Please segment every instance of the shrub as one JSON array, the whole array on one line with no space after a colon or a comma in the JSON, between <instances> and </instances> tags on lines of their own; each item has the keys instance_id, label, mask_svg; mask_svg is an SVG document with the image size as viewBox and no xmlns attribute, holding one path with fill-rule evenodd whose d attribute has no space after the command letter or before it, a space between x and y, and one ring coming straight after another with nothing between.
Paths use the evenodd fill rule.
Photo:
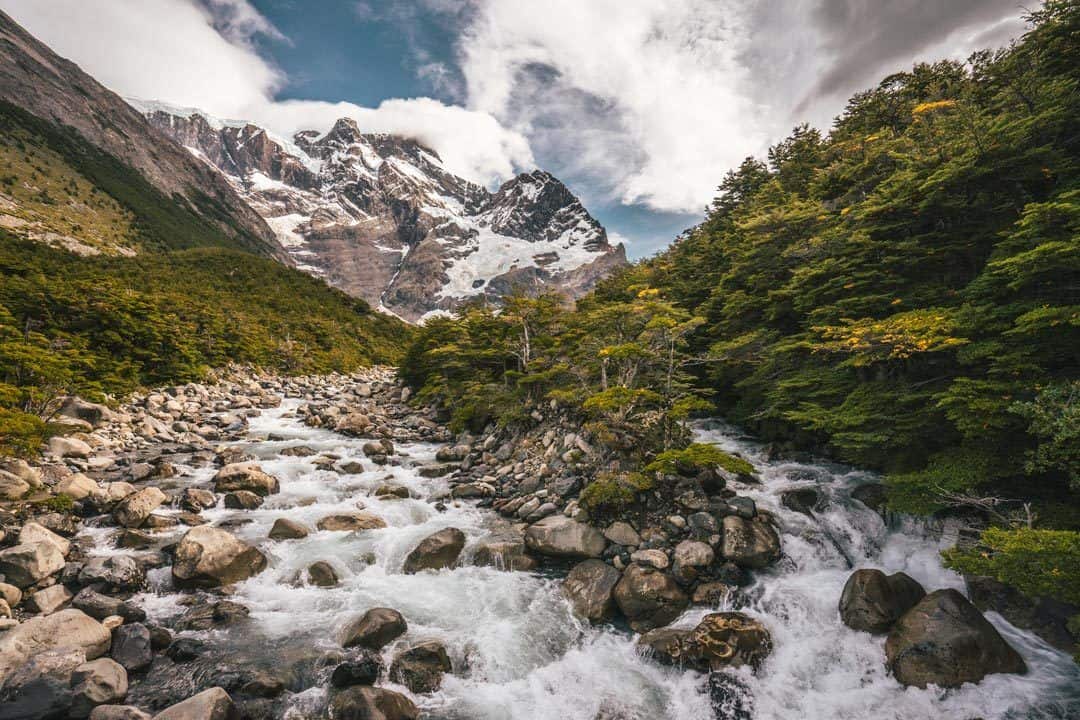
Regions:
<instances>
[{"instance_id":1,"label":"shrub","mask_svg":"<svg viewBox=\"0 0 1080 720\"><path fill-rule=\"evenodd\" d=\"M653 462L646 466L646 471L688 476L695 475L702 470L719 467L727 471L740 475L753 475L754 468L749 462L720 450L713 445L694 443L681 450L668 450L659 454Z\"/></svg>"}]
</instances>

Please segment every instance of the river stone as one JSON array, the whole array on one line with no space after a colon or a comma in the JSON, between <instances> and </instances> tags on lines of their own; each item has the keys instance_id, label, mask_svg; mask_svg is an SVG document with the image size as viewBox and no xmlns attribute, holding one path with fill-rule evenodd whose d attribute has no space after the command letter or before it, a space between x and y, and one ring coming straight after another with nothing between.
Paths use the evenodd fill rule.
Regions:
<instances>
[{"instance_id":1,"label":"river stone","mask_svg":"<svg viewBox=\"0 0 1080 720\"><path fill-rule=\"evenodd\" d=\"M133 590L141 587L145 580L145 572L131 556L125 555L110 556L90 558L83 564L78 576L78 582L83 586L101 583L119 589Z\"/></svg>"},{"instance_id":2,"label":"river stone","mask_svg":"<svg viewBox=\"0 0 1080 720\"><path fill-rule=\"evenodd\" d=\"M339 688L350 687L356 685L374 685L382 671L382 662L377 652L365 650L356 657L341 663L335 667L330 680L332 686Z\"/></svg>"},{"instance_id":3,"label":"river stone","mask_svg":"<svg viewBox=\"0 0 1080 720\"><path fill-rule=\"evenodd\" d=\"M90 402L73 395L65 398L58 411L60 415L85 421L91 424L94 428L98 428L111 421L117 419L117 414L105 405Z\"/></svg>"},{"instance_id":4,"label":"river stone","mask_svg":"<svg viewBox=\"0 0 1080 720\"><path fill-rule=\"evenodd\" d=\"M710 566L715 558L715 554L711 546L704 542L693 540L684 540L677 545L674 551L674 561L677 568L702 568Z\"/></svg>"},{"instance_id":5,"label":"river stone","mask_svg":"<svg viewBox=\"0 0 1080 720\"><path fill-rule=\"evenodd\" d=\"M38 653L61 647L81 650L87 659L96 659L108 651L111 641L110 632L100 623L78 609L65 609L47 616L35 616L0 634L0 684L16 668Z\"/></svg>"},{"instance_id":6,"label":"river stone","mask_svg":"<svg viewBox=\"0 0 1080 720\"><path fill-rule=\"evenodd\" d=\"M452 671L452 665L444 645L440 642L433 640L415 645L397 654L390 668L390 679L408 687L411 692L420 694L434 692L439 689L444 674Z\"/></svg>"},{"instance_id":7,"label":"river stone","mask_svg":"<svg viewBox=\"0 0 1080 720\"><path fill-rule=\"evenodd\" d=\"M613 591L621 577L620 572L601 560L589 559L575 566L567 576L563 583L563 591L567 596L575 613L579 616L594 623L610 620L614 613Z\"/></svg>"},{"instance_id":8,"label":"river stone","mask_svg":"<svg viewBox=\"0 0 1080 720\"><path fill-rule=\"evenodd\" d=\"M81 529L82 518L64 513L48 513L34 517L34 522L44 527L54 533L66 538L73 538Z\"/></svg>"},{"instance_id":9,"label":"river stone","mask_svg":"<svg viewBox=\"0 0 1080 720\"><path fill-rule=\"evenodd\" d=\"M53 544L61 554L66 557L69 553L71 543L67 540L59 535L36 522L27 522L19 532L17 544L22 545L40 542L47 542Z\"/></svg>"},{"instance_id":10,"label":"river stone","mask_svg":"<svg viewBox=\"0 0 1080 720\"><path fill-rule=\"evenodd\" d=\"M385 528L387 523L379 517L369 512L356 512L345 514L333 514L320 519L317 524L317 529L323 531L358 531Z\"/></svg>"},{"instance_id":11,"label":"river stone","mask_svg":"<svg viewBox=\"0 0 1080 720\"><path fill-rule=\"evenodd\" d=\"M58 495L66 495L77 501L86 499L87 497L96 496L101 493L101 489L95 481L81 473L76 473L60 480L54 487L54 492Z\"/></svg>"},{"instance_id":12,"label":"river stone","mask_svg":"<svg viewBox=\"0 0 1080 720\"><path fill-rule=\"evenodd\" d=\"M92 710L89 716L89 720L152 720L152 716L136 707L129 705L100 705Z\"/></svg>"},{"instance_id":13,"label":"river stone","mask_svg":"<svg viewBox=\"0 0 1080 720\"><path fill-rule=\"evenodd\" d=\"M17 606L21 601L23 594L19 588L9 583L4 582L0 582L0 598L6 601L10 607Z\"/></svg>"},{"instance_id":14,"label":"river stone","mask_svg":"<svg viewBox=\"0 0 1080 720\"><path fill-rule=\"evenodd\" d=\"M722 523L723 533L722 554L725 559L744 567L760 569L775 563L780 558L780 540L778 535L769 523L761 517L750 519L733 515L724 517Z\"/></svg>"},{"instance_id":15,"label":"river stone","mask_svg":"<svg viewBox=\"0 0 1080 720\"><path fill-rule=\"evenodd\" d=\"M64 585L58 583L33 593L29 598L29 603L35 611L43 615L51 614L68 604L74 596Z\"/></svg>"},{"instance_id":16,"label":"river stone","mask_svg":"<svg viewBox=\"0 0 1080 720\"><path fill-rule=\"evenodd\" d=\"M536 559L526 554L525 546L523 540L500 538L488 538L478 543L473 559L473 563L478 566L491 566L499 570L510 571L532 571L538 564Z\"/></svg>"},{"instance_id":17,"label":"river stone","mask_svg":"<svg viewBox=\"0 0 1080 720\"><path fill-rule=\"evenodd\" d=\"M654 568L633 563L627 567L614 590L614 599L634 630L640 632L649 630L671 623L688 606L688 598L672 577Z\"/></svg>"},{"instance_id":18,"label":"river stone","mask_svg":"<svg viewBox=\"0 0 1080 720\"><path fill-rule=\"evenodd\" d=\"M67 716L72 701L71 676L75 669L87 662L83 650L72 648L56 648L36 653L7 676L0 689L0 717L13 720L36 720L40 718L62 718Z\"/></svg>"},{"instance_id":19,"label":"river stone","mask_svg":"<svg viewBox=\"0 0 1080 720\"><path fill-rule=\"evenodd\" d=\"M308 567L308 576L311 584L320 587L333 587L337 585L339 580L335 570L330 564L324 561L317 561Z\"/></svg>"},{"instance_id":20,"label":"river stone","mask_svg":"<svg viewBox=\"0 0 1080 720\"><path fill-rule=\"evenodd\" d=\"M679 629L661 628L645 633L639 640L639 645L649 648L656 659L666 664L688 667L705 671L747 665L757 669L772 650L771 634L758 620L738 612L709 613L694 629Z\"/></svg>"},{"instance_id":21,"label":"river stone","mask_svg":"<svg viewBox=\"0 0 1080 720\"><path fill-rule=\"evenodd\" d=\"M401 614L395 610L388 608L372 608L359 617L347 624L342 633L341 643L344 648L359 647L377 651L407 631L407 623Z\"/></svg>"},{"instance_id":22,"label":"river stone","mask_svg":"<svg viewBox=\"0 0 1080 720\"><path fill-rule=\"evenodd\" d=\"M127 672L121 665L109 658L100 658L84 664L75 669L71 677L73 694L70 718L87 718L94 706L121 701L127 694L128 688Z\"/></svg>"},{"instance_id":23,"label":"river stone","mask_svg":"<svg viewBox=\"0 0 1080 720\"><path fill-rule=\"evenodd\" d=\"M603 532L604 537L614 544L631 547L635 547L641 544L641 538L637 531L627 522L617 521L610 524Z\"/></svg>"},{"instance_id":24,"label":"river stone","mask_svg":"<svg viewBox=\"0 0 1080 720\"><path fill-rule=\"evenodd\" d=\"M901 571L888 576L876 569L864 569L853 572L845 584L839 603L840 616L845 625L853 629L873 633L885 633L905 613L913 607L927 594L919 583Z\"/></svg>"},{"instance_id":25,"label":"river stone","mask_svg":"<svg viewBox=\"0 0 1080 720\"><path fill-rule=\"evenodd\" d=\"M180 496L180 503L181 507L191 512L197 513L201 511L215 506L217 502L216 496L211 491L200 488L185 488Z\"/></svg>"},{"instance_id":26,"label":"river stone","mask_svg":"<svg viewBox=\"0 0 1080 720\"><path fill-rule=\"evenodd\" d=\"M781 493L780 498L783 505L789 509L812 518L815 509L818 505L820 501L820 497L817 491L811 488L803 488L785 491Z\"/></svg>"},{"instance_id":27,"label":"river stone","mask_svg":"<svg viewBox=\"0 0 1080 720\"><path fill-rule=\"evenodd\" d=\"M139 672L149 667L153 659L150 630L144 625L138 622L125 624L113 630L110 656L119 663L129 672Z\"/></svg>"},{"instance_id":28,"label":"river stone","mask_svg":"<svg viewBox=\"0 0 1080 720\"><path fill-rule=\"evenodd\" d=\"M147 487L128 496L119 503L113 512L113 517L117 524L123 527L132 528L140 527L155 509L167 500L166 495L156 487Z\"/></svg>"},{"instance_id":29,"label":"river stone","mask_svg":"<svg viewBox=\"0 0 1080 720\"><path fill-rule=\"evenodd\" d=\"M530 550L539 554L548 556L585 558L601 556L607 544L606 538L596 529L589 525L571 519L563 515L552 515L529 526L525 531L525 543Z\"/></svg>"},{"instance_id":30,"label":"river stone","mask_svg":"<svg viewBox=\"0 0 1080 720\"><path fill-rule=\"evenodd\" d=\"M333 720L416 720L420 717L419 710L406 696L386 689L367 686L354 686L345 689L336 694L330 702Z\"/></svg>"},{"instance_id":31,"label":"river stone","mask_svg":"<svg viewBox=\"0 0 1080 720\"><path fill-rule=\"evenodd\" d=\"M262 471L258 464L254 462L241 462L227 465L220 469L214 477L214 491L221 493L242 490L250 491L262 496L279 493L279 483L278 479Z\"/></svg>"},{"instance_id":32,"label":"river stone","mask_svg":"<svg viewBox=\"0 0 1080 720\"><path fill-rule=\"evenodd\" d=\"M152 720L240 720L241 715L226 691L220 687L212 687L168 708L154 716Z\"/></svg>"},{"instance_id":33,"label":"river stone","mask_svg":"<svg viewBox=\"0 0 1080 720\"><path fill-rule=\"evenodd\" d=\"M146 619L146 614L141 608L134 604L100 593L89 587L84 587L72 600L73 607L100 621L110 616L119 616L129 622L138 622Z\"/></svg>"},{"instance_id":34,"label":"river stone","mask_svg":"<svg viewBox=\"0 0 1080 720\"><path fill-rule=\"evenodd\" d=\"M274 523L268 535L270 539L280 540L291 539L301 539L307 537L309 533L308 529L300 523L286 518L278 518Z\"/></svg>"},{"instance_id":35,"label":"river stone","mask_svg":"<svg viewBox=\"0 0 1080 720\"><path fill-rule=\"evenodd\" d=\"M658 549L644 549L633 552L630 556L631 561L637 563L650 566L660 570L667 569L671 563L666 553Z\"/></svg>"},{"instance_id":36,"label":"river stone","mask_svg":"<svg viewBox=\"0 0 1080 720\"><path fill-rule=\"evenodd\" d=\"M407 574L414 574L423 570L435 570L454 567L466 541L466 536L460 529L450 527L439 531L425 538L416 548L411 551L404 561L403 572Z\"/></svg>"},{"instance_id":37,"label":"river stone","mask_svg":"<svg viewBox=\"0 0 1080 720\"><path fill-rule=\"evenodd\" d=\"M223 498L223 504L225 508L232 509L252 510L257 508L262 505L264 501L262 497L253 492L245 490L239 490L226 493Z\"/></svg>"},{"instance_id":38,"label":"river stone","mask_svg":"<svg viewBox=\"0 0 1080 720\"><path fill-rule=\"evenodd\" d=\"M266 567L267 559L259 550L236 538L228 532L208 526L201 526L190 529L175 548L172 575L178 587L191 588L210 588L242 581L262 571Z\"/></svg>"},{"instance_id":39,"label":"river stone","mask_svg":"<svg viewBox=\"0 0 1080 720\"><path fill-rule=\"evenodd\" d=\"M928 594L896 623L887 638L885 646L888 666L896 679L904 685L924 688L930 684L946 687L958 687L966 682L978 682L988 674L999 673L1024 674L1027 668L1022 658L970 602L954 589L943 589Z\"/></svg>"},{"instance_id":40,"label":"river stone","mask_svg":"<svg viewBox=\"0 0 1080 720\"><path fill-rule=\"evenodd\" d=\"M65 564L64 557L52 542L35 542L16 546L0 551L0 573L4 576L6 581L20 588L26 588L63 569Z\"/></svg>"}]
</instances>

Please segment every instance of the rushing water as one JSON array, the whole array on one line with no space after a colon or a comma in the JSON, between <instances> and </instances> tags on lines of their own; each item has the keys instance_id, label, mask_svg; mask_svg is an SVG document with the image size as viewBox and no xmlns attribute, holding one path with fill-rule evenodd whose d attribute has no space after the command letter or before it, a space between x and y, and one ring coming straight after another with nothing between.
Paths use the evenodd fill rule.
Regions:
<instances>
[{"instance_id":1,"label":"rushing water","mask_svg":"<svg viewBox=\"0 0 1080 720\"><path fill-rule=\"evenodd\" d=\"M413 575L400 573L406 554L428 534L453 525L470 537L465 553L505 521L468 503L451 503L440 513L429 500L447 493L446 479L421 479L415 467L433 461L435 445L402 444L403 464L347 475L316 468L313 457L282 456L283 448L301 444L348 459L362 459L361 441L304 426L291 415L297 400L252 419L246 449L281 480L281 491L253 512L214 508L202 514L213 523L226 522L234 534L258 545L269 557L269 569L238 586L234 599L251 609L251 621L233 628L192 634L222 648L266 656L266 665L279 667L293 657L335 652L339 627L374 605L397 608L410 623L405 642L439 638L447 647L456 668L436 694L413 697L428 718L444 720L593 720L597 717L630 720L704 720L713 718L703 674L662 667L638 655L631 634L611 627L582 626L570 613L556 578L470 566ZM884 670L883 639L848 629L840 623L836 604L852 566L906 571L929 589L963 586L960 577L942 567L937 553L948 541L914 526L887 528L878 515L848 498L851 489L872 477L843 467L768 462L756 446L720 424L700 426L699 439L742 454L756 464L763 483L738 489L780 517L785 558L775 569L758 574L744 611L761 618L773 633L776 649L756 677L744 672L758 720L820 720L1080 718L1080 673L1069 657L991 614L990 619L1025 658L1031 671L1026 677L997 675L954 691L903 689ZM266 541L275 518L287 516L313 528L320 517L357 508L358 502L387 521L389 528L359 533L313 532L303 540ZM164 569L152 573L153 591L139 597L153 620L166 620L184 611ZM285 718L318 717L325 699L325 673L312 672L306 689L289 696ZM828 501L812 520L779 505L780 491L809 485ZM304 585L303 569L318 559L332 563L342 582L335 588ZM373 490L388 481L409 487L414 499L375 498ZM214 468L192 469L182 483L206 484ZM691 626L714 608L692 608L676 624ZM251 520L235 527L228 520ZM272 434L285 440L259 440Z\"/></svg>"}]
</instances>

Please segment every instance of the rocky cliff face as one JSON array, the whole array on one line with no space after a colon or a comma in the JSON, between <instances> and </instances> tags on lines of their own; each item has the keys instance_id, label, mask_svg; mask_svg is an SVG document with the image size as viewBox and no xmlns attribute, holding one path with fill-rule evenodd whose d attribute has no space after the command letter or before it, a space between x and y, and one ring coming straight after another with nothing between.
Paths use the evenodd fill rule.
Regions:
<instances>
[{"instance_id":1,"label":"rocky cliff face","mask_svg":"<svg viewBox=\"0 0 1080 720\"><path fill-rule=\"evenodd\" d=\"M260 216L241 200L228 182L186 153L149 124L142 115L71 62L57 55L27 32L4 13L0 11L0 102L8 103L48 122L73 128L88 142L134 169L167 198L178 199L188 210L214 226L239 247L288 262L288 258L276 241L275 235Z\"/></svg>"},{"instance_id":2,"label":"rocky cliff face","mask_svg":"<svg viewBox=\"0 0 1080 720\"><path fill-rule=\"evenodd\" d=\"M516 288L532 291L550 286L575 297L590 289L600 277L626 262L623 247L609 244L605 230L562 183L543 170L517 176L493 193L448 171L436 153L414 140L392 135L362 133L352 120L340 119L329 132L303 131L289 141L250 123L215 120L198 111L132 101L154 125L220 172L273 229L298 266L340 288L413 322L449 309L479 295L499 296Z\"/></svg>"}]
</instances>

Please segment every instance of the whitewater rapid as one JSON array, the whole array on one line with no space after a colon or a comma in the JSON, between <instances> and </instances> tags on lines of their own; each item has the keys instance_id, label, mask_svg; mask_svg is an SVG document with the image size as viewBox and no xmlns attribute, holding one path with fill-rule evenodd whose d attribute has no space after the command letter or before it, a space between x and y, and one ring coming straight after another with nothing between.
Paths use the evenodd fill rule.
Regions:
<instances>
[{"instance_id":1,"label":"whitewater rapid","mask_svg":"<svg viewBox=\"0 0 1080 720\"><path fill-rule=\"evenodd\" d=\"M410 696L430 720L708 720L714 719L704 674L660 666L639 655L632 635L623 628L585 626L572 615L555 577L539 573L506 572L468 564L477 541L506 527L495 513L447 499L441 513L430 500L448 496L447 480L422 478L416 468L434 461L437 445L401 444L402 464L378 468L362 455L362 441L302 425L293 412L300 401L290 400L251 419L248 440L239 444L281 481L281 491L256 510L209 509L202 517L259 546L269 556L268 570L238 585L232 599L250 608L250 621L235 628L180 634L201 639L225 656L257 657L279 669L293 658L305 658L307 670L293 673L292 690L282 717L292 720L323 717L328 669L306 659L340 651L336 633L348 620L374 606L394 607L409 621L402 644L436 638L445 644L456 669L433 695L411 695L404 686L386 685ZM773 635L776 649L756 676L739 672L749 690L757 720L879 720L1080 718L1080 672L1069 657L991 613L989 619L1024 657L1031 671L1025 676L996 675L957 690L903 688L884 672L884 639L849 630L838 620L837 601L853 565L908 573L929 589L964 586L961 577L942 567L937 552L948 544L948 533L932 533L914 523L888 528L877 514L849 498L851 489L874 477L840 466L768 461L758 446L719 423L704 423L696 430L700 440L743 455L756 465L762 484L737 488L781 519L784 558L776 568L758 574L741 610L762 619ZM461 568L409 575L400 572L405 557L425 536L452 525L469 537ZM311 527L329 513L354 511L360 504L386 521L388 528L358 533L314 531L304 540L267 541L274 519L285 516ZM186 610L165 569L151 572L151 590L136 597L153 621L164 622ZM827 500L826 508L812 519L781 506L780 491L811 486ZM341 580L336 588L320 588L303 583L303 570L318 559L331 563ZM315 458L324 452L365 463L366 471L348 476L316 467ZM412 499L374 497L374 490L387 482L409 487ZM207 484L215 468L187 468L179 484ZM675 625L691 626L714 608L692 607ZM282 449L305 444L318 452L309 458L281 455ZM113 553L102 540L95 552ZM398 647L385 650L387 664Z\"/></svg>"}]
</instances>

